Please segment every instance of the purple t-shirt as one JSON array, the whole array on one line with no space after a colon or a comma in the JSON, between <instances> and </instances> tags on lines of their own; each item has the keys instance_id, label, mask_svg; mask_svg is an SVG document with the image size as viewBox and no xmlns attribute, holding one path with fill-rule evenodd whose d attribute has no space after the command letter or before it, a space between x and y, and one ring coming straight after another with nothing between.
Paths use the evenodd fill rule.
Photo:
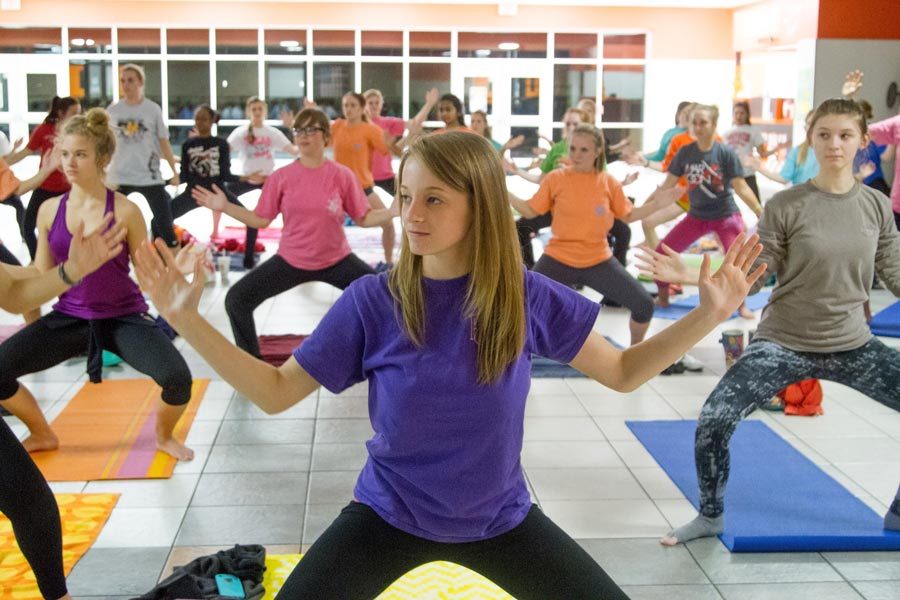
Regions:
<instances>
[{"instance_id":1,"label":"purple t-shirt","mask_svg":"<svg viewBox=\"0 0 900 600\"><path fill-rule=\"evenodd\" d=\"M476 345L469 320L462 316L469 276L450 280L424 279L425 310L425 347L418 348L407 338L395 313L395 304L388 289L386 275L366 276L351 283L312 334L294 353L295 360L315 379L334 394L368 378L370 419L375 435L366 443L369 457L356 483L354 498L374 509L388 523L410 534L439 542L464 542L480 540L503 534L520 524L532 505L520 464L525 403L529 389L532 352L568 364L583 345L597 317L599 305L542 275L525 271L527 329L524 350L493 385L477 385Z\"/></svg>"}]
</instances>

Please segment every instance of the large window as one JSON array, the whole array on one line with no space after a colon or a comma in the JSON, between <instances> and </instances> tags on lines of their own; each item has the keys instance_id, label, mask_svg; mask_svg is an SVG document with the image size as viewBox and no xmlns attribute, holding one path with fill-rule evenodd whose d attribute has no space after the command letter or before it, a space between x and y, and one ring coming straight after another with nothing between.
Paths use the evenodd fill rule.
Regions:
<instances>
[{"instance_id":1,"label":"large window","mask_svg":"<svg viewBox=\"0 0 900 600\"><path fill-rule=\"evenodd\" d=\"M607 122L639 122L643 120L644 74L644 65L606 65L603 71L603 120Z\"/></svg>"},{"instance_id":2,"label":"large window","mask_svg":"<svg viewBox=\"0 0 900 600\"><path fill-rule=\"evenodd\" d=\"M75 54L108 54L112 52L112 38L110 29L69 28L69 52Z\"/></svg>"},{"instance_id":3,"label":"large window","mask_svg":"<svg viewBox=\"0 0 900 600\"><path fill-rule=\"evenodd\" d=\"M31 73L26 75L27 101L28 110L32 112L48 112L53 97L57 95L57 78L55 74Z\"/></svg>"},{"instance_id":4,"label":"large window","mask_svg":"<svg viewBox=\"0 0 900 600\"><path fill-rule=\"evenodd\" d=\"M167 50L169 54L209 54L209 30L203 29L167 29Z\"/></svg>"},{"instance_id":5,"label":"large window","mask_svg":"<svg viewBox=\"0 0 900 600\"><path fill-rule=\"evenodd\" d=\"M303 98L307 96L306 85L306 63L280 63L270 62L265 65L265 96L268 102L269 113L267 118L278 119L281 111L292 111L297 112L303 108Z\"/></svg>"},{"instance_id":6,"label":"large window","mask_svg":"<svg viewBox=\"0 0 900 600\"><path fill-rule=\"evenodd\" d=\"M169 96L169 119L193 119L193 114L197 105L210 102L210 82L209 63L204 61L169 61L168 66Z\"/></svg>"},{"instance_id":7,"label":"large window","mask_svg":"<svg viewBox=\"0 0 900 600\"><path fill-rule=\"evenodd\" d=\"M160 41L160 31L156 29L139 29L121 28L117 30L118 38L118 50L120 53L137 54L158 54L161 48Z\"/></svg>"},{"instance_id":8,"label":"large window","mask_svg":"<svg viewBox=\"0 0 900 600\"><path fill-rule=\"evenodd\" d=\"M354 89L354 83L355 71L353 63L323 62L318 62L313 64L313 91L316 103L331 119L342 117L341 99L345 93Z\"/></svg>"},{"instance_id":9,"label":"large window","mask_svg":"<svg viewBox=\"0 0 900 600\"><path fill-rule=\"evenodd\" d=\"M553 121L561 121L565 112L569 108L575 106L582 97L596 97L597 91L597 70L595 65L575 65L559 64L554 67Z\"/></svg>"},{"instance_id":10,"label":"large window","mask_svg":"<svg viewBox=\"0 0 900 600\"><path fill-rule=\"evenodd\" d=\"M70 60L69 73L70 96L79 99L83 110L94 107L106 107L113 101L113 90L116 79L113 75L111 60L82 60Z\"/></svg>"},{"instance_id":11,"label":"large window","mask_svg":"<svg viewBox=\"0 0 900 600\"><path fill-rule=\"evenodd\" d=\"M403 65L399 63L376 63L364 62L361 66L361 93L369 89L378 89L384 97L384 107L382 114L386 116L402 117L403 71Z\"/></svg>"},{"instance_id":12,"label":"large window","mask_svg":"<svg viewBox=\"0 0 900 600\"><path fill-rule=\"evenodd\" d=\"M218 29L216 32L216 54L258 54L258 30L244 30Z\"/></svg>"},{"instance_id":13,"label":"large window","mask_svg":"<svg viewBox=\"0 0 900 600\"><path fill-rule=\"evenodd\" d=\"M258 75L258 63L254 61L216 61L216 76L217 110L221 113L223 118L242 118L245 104L249 97L258 95L259 86Z\"/></svg>"},{"instance_id":14,"label":"large window","mask_svg":"<svg viewBox=\"0 0 900 600\"><path fill-rule=\"evenodd\" d=\"M61 41L62 30L58 28L10 28L0 30L0 53L54 54L62 53Z\"/></svg>"},{"instance_id":15,"label":"large window","mask_svg":"<svg viewBox=\"0 0 900 600\"><path fill-rule=\"evenodd\" d=\"M409 67L409 117L414 116L424 106L426 93L432 88L437 88L442 94L450 89L451 67L450 63L411 63ZM436 109L429 115L428 120L437 120Z\"/></svg>"}]
</instances>

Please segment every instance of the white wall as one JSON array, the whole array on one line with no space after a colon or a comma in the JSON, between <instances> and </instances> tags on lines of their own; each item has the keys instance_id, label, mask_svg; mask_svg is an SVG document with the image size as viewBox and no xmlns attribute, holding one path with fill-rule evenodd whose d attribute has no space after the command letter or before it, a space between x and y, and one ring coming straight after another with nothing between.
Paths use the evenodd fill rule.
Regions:
<instances>
[{"instance_id":1,"label":"white wall","mask_svg":"<svg viewBox=\"0 0 900 600\"><path fill-rule=\"evenodd\" d=\"M662 60L647 60L646 72L644 150L655 150L660 139L665 130L674 126L674 115L679 101L686 100L717 105L720 110L720 129L728 128L730 121L735 66L733 60Z\"/></svg>"},{"instance_id":2,"label":"white wall","mask_svg":"<svg viewBox=\"0 0 900 600\"><path fill-rule=\"evenodd\" d=\"M815 65L814 101L816 105L827 98L839 96L842 83L847 72L854 69L861 69L865 73L863 89L857 97L866 100L872 104L876 121L898 114L896 104L893 110L888 108L886 102L887 88L891 82L897 82L900 86L900 40L829 40L816 41Z\"/></svg>"}]
</instances>

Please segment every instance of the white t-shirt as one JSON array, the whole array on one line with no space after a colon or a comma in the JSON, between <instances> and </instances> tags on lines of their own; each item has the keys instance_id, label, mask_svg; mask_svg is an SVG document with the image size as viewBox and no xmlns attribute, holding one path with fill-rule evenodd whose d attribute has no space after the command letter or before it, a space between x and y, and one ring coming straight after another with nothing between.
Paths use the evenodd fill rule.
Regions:
<instances>
[{"instance_id":1,"label":"white t-shirt","mask_svg":"<svg viewBox=\"0 0 900 600\"><path fill-rule=\"evenodd\" d=\"M274 127L265 124L261 127L253 127L253 140L250 141L249 136L250 124L236 128L228 137L227 140L233 151L240 152L243 160L243 166L242 173L246 175L259 171L264 175L270 175L274 170L274 152L282 150L291 143L283 133Z\"/></svg>"},{"instance_id":2,"label":"white t-shirt","mask_svg":"<svg viewBox=\"0 0 900 600\"><path fill-rule=\"evenodd\" d=\"M10 152L11 146L9 140L5 134L0 130L0 159L6 155Z\"/></svg>"},{"instance_id":3,"label":"white t-shirt","mask_svg":"<svg viewBox=\"0 0 900 600\"><path fill-rule=\"evenodd\" d=\"M108 171L108 180L111 185L125 185L144 186L164 184L160 171L160 139L169 139L169 132L163 119L161 107L148 99L144 99L138 104L132 105L123 100L114 103L108 109L111 123L116 134L116 149Z\"/></svg>"},{"instance_id":4,"label":"white t-shirt","mask_svg":"<svg viewBox=\"0 0 900 600\"><path fill-rule=\"evenodd\" d=\"M724 134L724 140L726 145L734 151L743 162L744 158L752 155L753 149L764 143L765 139L758 127L754 125L736 125ZM742 162L743 176L747 177L754 174L755 170L744 167Z\"/></svg>"}]
</instances>

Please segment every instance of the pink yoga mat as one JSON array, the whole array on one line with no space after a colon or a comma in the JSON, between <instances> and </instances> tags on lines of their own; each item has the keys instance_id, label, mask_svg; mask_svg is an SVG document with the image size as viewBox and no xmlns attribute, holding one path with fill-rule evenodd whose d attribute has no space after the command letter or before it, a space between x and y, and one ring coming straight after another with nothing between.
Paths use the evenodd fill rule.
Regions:
<instances>
[{"instance_id":1,"label":"pink yoga mat","mask_svg":"<svg viewBox=\"0 0 900 600\"><path fill-rule=\"evenodd\" d=\"M278 335L259 335L259 345L262 359L279 368L292 354L294 349L298 347L308 336L300 334L282 334Z\"/></svg>"},{"instance_id":2,"label":"pink yoga mat","mask_svg":"<svg viewBox=\"0 0 900 600\"><path fill-rule=\"evenodd\" d=\"M245 239L246 231L246 227L226 226L221 232L221 239L235 238L241 240ZM258 240L277 240L281 238L282 232L282 228L268 228L258 229Z\"/></svg>"}]
</instances>

